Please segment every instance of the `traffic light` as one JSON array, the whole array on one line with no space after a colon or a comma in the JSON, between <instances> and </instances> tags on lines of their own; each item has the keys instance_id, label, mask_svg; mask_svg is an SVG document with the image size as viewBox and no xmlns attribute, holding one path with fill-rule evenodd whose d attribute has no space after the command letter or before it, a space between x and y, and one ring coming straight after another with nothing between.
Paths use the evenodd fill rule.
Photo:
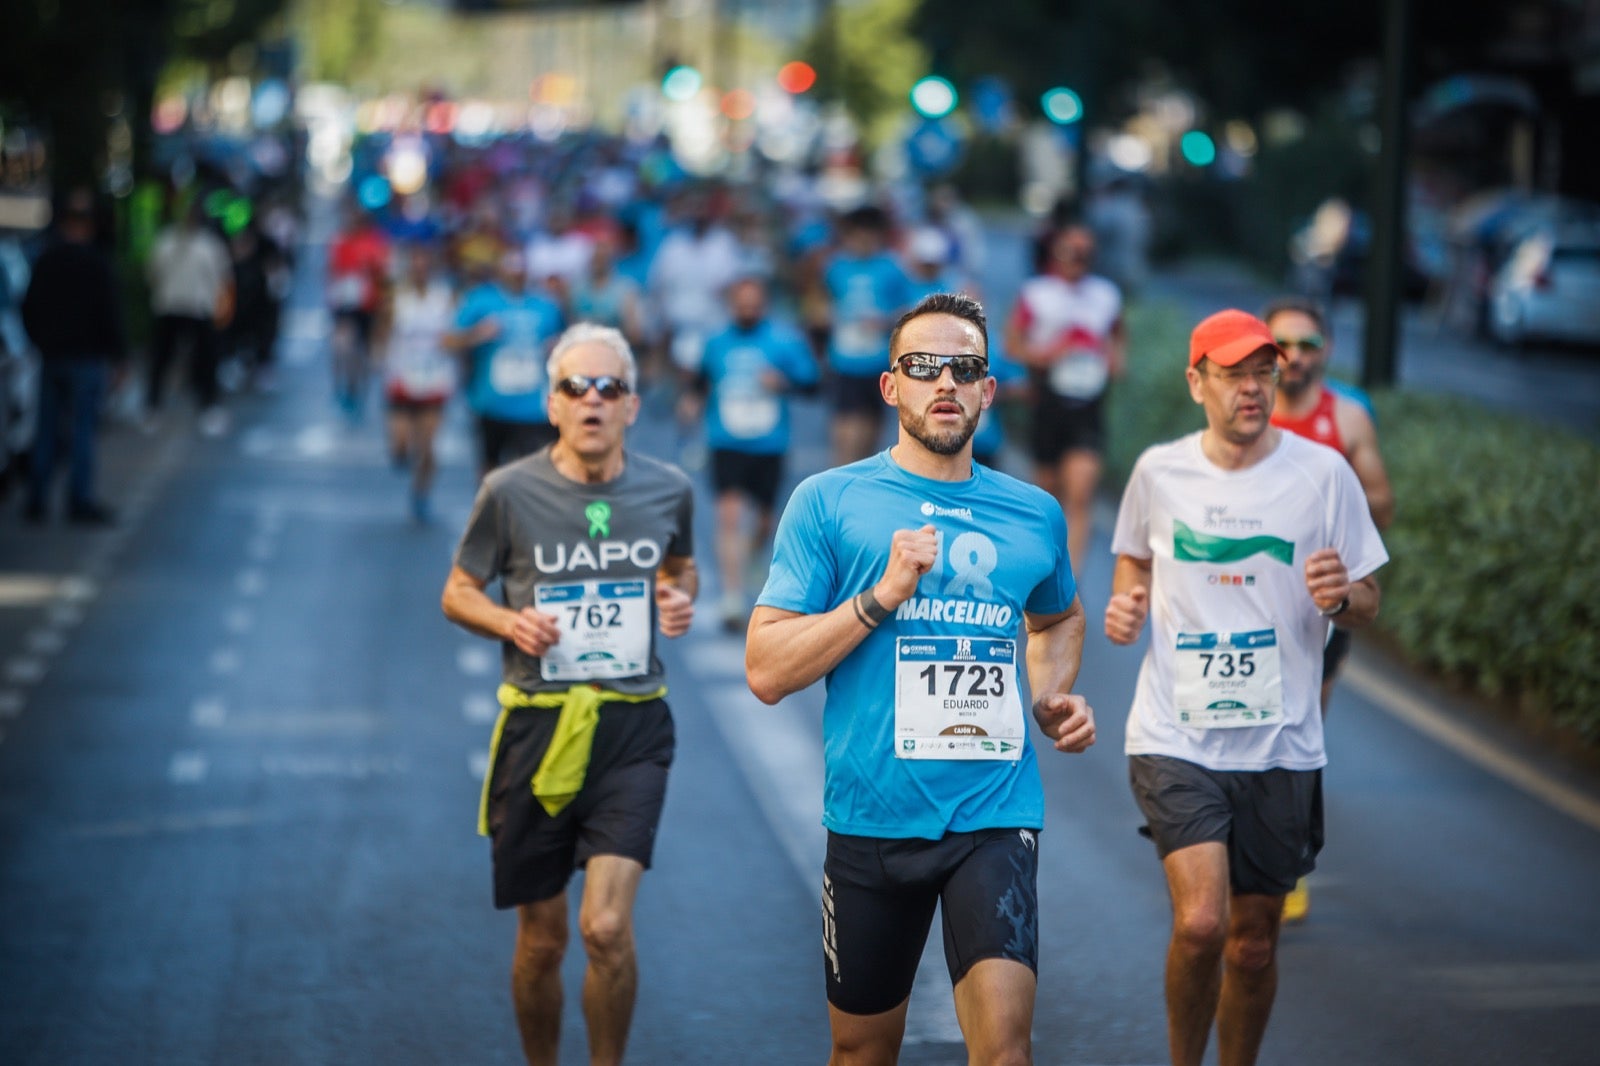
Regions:
<instances>
[{"instance_id":1,"label":"traffic light","mask_svg":"<svg viewBox=\"0 0 1600 1066\"><path fill-rule=\"evenodd\" d=\"M1217 154L1215 143L1209 135L1200 130L1190 130L1183 135L1180 141L1180 149L1185 161L1196 167L1207 167L1215 161Z\"/></svg>"},{"instance_id":2,"label":"traffic light","mask_svg":"<svg viewBox=\"0 0 1600 1066\"><path fill-rule=\"evenodd\" d=\"M673 102L683 103L693 99L701 90L703 83L702 75L695 67L687 65L678 65L670 69L662 79L661 88L663 95Z\"/></svg>"},{"instance_id":3,"label":"traffic light","mask_svg":"<svg viewBox=\"0 0 1600 1066\"><path fill-rule=\"evenodd\" d=\"M915 110L924 117L932 119L942 118L954 111L958 103L958 95L952 83L945 78L935 75L928 75L916 82L910 93L910 100Z\"/></svg>"},{"instance_id":4,"label":"traffic light","mask_svg":"<svg viewBox=\"0 0 1600 1066\"><path fill-rule=\"evenodd\" d=\"M1078 94L1069 88L1057 86L1050 89L1043 93L1040 99L1042 109L1046 117L1052 122L1059 125L1068 125L1079 121L1083 116L1083 107L1081 99Z\"/></svg>"}]
</instances>

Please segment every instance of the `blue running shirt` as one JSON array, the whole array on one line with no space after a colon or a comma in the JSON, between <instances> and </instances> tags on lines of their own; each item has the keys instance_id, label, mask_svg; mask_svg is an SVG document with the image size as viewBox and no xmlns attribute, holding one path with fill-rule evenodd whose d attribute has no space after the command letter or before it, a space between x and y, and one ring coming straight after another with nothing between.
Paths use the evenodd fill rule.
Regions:
<instances>
[{"instance_id":1,"label":"blue running shirt","mask_svg":"<svg viewBox=\"0 0 1600 1066\"><path fill-rule=\"evenodd\" d=\"M1042 828L1043 794L1035 751L1026 734L1019 760L901 759L895 753L895 661L897 636L1016 639L1016 677L1025 688L1026 670L1021 634L1023 611L1046 616L1067 611L1077 594L1066 549L1066 525L1058 503L1042 490L991 469L975 465L973 477L961 482L932 481L906 472L884 452L857 463L816 474L798 486L779 522L769 577L757 604L803 614L832 611L882 578L894 531L934 524L941 536L940 563L921 580L917 594L905 602L828 675L823 725L825 757L824 826L838 833L879 837L940 839L944 834L990 828ZM1021 692L1027 733L1033 731L1030 694Z\"/></svg>"},{"instance_id":2,"label":"blue running shirt","mask_svg":"<svg viewBox=\"0 0 1600 1066\"><path fill-rule=\"evenodd\" d=\"M770 390L762 379L767 371L776 370L793 386L806 387L818 381L818 369L805 340L796 330L767 320L747 331L732 325L706 342L701 369L711 387L706 419L707 439L710 448L760 455L784 454L788 449L790 434L789 404L784 392Z\"/></svg>"},{"instance_id":3,"label":"blue running shirt","mask_svg":"<svg viewBox=\"0 0 1600 1066\"><path fill-rule=\"evenodd\" d=\"M842 375L875 377L888 368L889 336L895 321L911 304L910 282L896 260L885 253L863 258L838 256L825 269L825 282L833 302L833 325L828 355L831 366Z\"/></svg>"},{"instance_id":4,"label":"blue running shirt","mask_svg":"<svg viewBox=\"0 0 1600 1066\"><path fill-rule=\"evenodd\" d=\"M555 302L535 291L512 295L495 283L485 283L469 291L458 310L456 328L467 331L486 319L498 321L500 334L488 343L471 348L466 395L469 407L476 415L518 423L548 422L546 364L551 342L563 328L563 315Z\"/></svg>"}]
</instances>

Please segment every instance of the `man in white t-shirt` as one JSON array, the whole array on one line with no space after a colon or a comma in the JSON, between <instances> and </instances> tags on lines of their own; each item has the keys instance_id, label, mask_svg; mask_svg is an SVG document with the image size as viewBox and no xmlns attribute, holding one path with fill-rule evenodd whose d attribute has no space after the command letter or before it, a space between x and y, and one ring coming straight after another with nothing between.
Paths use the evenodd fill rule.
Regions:
<instances>
[{"instance_id":1,"label":"man in white t-shirt","mask_svg":"<svg viewBox=\"0 0 1600 1066\"><path fill-rule=\"evenodd\" d=\"M1191 337L1187 384L1206 414L1207 429L1145 451L1128 482L1112 543L1117 558L1104 629L1114 644L1133 644L1150 616L1152 639L1141 668L1126 734L1132 787L1167 875L1175 915L1166 968L1168 1034L1173 1066L1200 1066L1214 1020L1222 1066L1247 1066L1256 1060L1276 991L1276 946L1284 895L1314 866L1322 841L1321 769L1326 763L1319 700L1322 648L1329 620L1343 629L1364 626L1376 618L1381 594L1372 575L1388 558L1357 477L1338 452L1270 426L1281 353L1265 323L1241 311L1227 309L1200 322Z\"/></svg>"}]
</instances>

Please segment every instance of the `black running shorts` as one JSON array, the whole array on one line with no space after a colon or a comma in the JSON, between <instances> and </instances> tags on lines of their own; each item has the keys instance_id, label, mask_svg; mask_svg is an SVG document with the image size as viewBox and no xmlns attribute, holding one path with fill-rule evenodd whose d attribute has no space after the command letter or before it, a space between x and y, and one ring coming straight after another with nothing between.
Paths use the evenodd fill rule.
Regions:
<instances>
[{"instance_id":1,"label":"black running shorts","mask_svg":"<svg viewBox=\"0 0 1600 1066\"><path fill-rule=\"evenodd\" d=\"M730 449L713 449L711 456L712 483L717 494L733 491L742 492L764 509L771 510L775 505L783 471L783 456L779 454L753 454Z\"/></svg>"},{"instance_id":2,"label":"black running shorts","mask_svg":"<svg viewBox=\"0 0 1600 1066\"><path fill-rule=\"evenodd\" d=\"M1088 451L1099 453L1104 452L1103 399L1083 400L1061 397L1049 391L1047 386L1040 385L1037 389L1037 398L1031 414L1030 451L1035 462L1043 464L1055 463L1072 451Z\"/></svg>"},{"instance_id":3,"label":"black running shorts","mask_svg":"<svg viewBox=\"0 0 1600 1066\"><path fill-rule=\"evenodd\" d=\"M828 1002L849 1014L870 1015L892 1010L909 996L937 903L942 905L945 955L952 984L958 983L977 962L993 958L1011 959L1037 972L1038 938L1037 871L1038 831L1031 829L994 829L948 834L940 840L870 838L829 833L823 883L824 962Z\"/></svg>"},{"instance_id":4,"label":"black running shorts","mask_svg":"<svg viewBox=\"0 0 1600 1066\"><path fill-rule=\"evenodd\" d=\"M480 450L480 461L484 469L493 469L524 457L555 441L559 432L548 422L527 423L507 421L480 415L477 421Z\"/></svg>"},{"instance_id":5,"label":"black running shorts","mask_svg":"<svg viewBox=\"0 0 1600 1066\"><path fill-rule=\"evenodd\" d=\"M519 708L508 713L491 773L488 818L492 846L495 907L503 909L552 898L564 891L572 874L596 854L633 858L648 869L664 800L668 772L675 750L675 730L667 702L659 699L636 704L621 702L601 704L586 782L576 798L556 816L550 816L532 795L531 780L552 737L560 711L553 708Z\"/></svg>"},{"instance_id":6,"label":"black running shorts","mask_svg":"<svg viewBox=\"0 0 1600 1066\"><path fill-rule=\"evenodd\" d=\"M833 410L837 414L863 414L881 418L888 409L880 389L880 375L852 375L835 372L832 377L829 388Z\"/></svg>"},{"instance_id":7,"label":"black running shorts","mask_svg":"<svg viewBox=\"0 0 1600 1066\"><path fill-rule=\"evenodd\" d=\"M1206 842L1222 842L1228 849L1231 889L1238 894L1284 895L1313 868L1324 839L1321 770L1214 771L1181 759L1150 755L1130 755L1130 781L1135 800L1149 823L1140 831L1154 840L1161 859L1182 848Z\"/></svg>"}]
</instances>

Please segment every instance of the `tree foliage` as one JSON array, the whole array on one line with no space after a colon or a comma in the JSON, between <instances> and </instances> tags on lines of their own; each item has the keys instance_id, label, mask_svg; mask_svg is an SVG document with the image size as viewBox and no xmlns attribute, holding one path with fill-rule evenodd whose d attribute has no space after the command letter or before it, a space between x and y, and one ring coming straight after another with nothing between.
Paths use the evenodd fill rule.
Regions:
<instances>
[{"instance_id":1,"label":"tree foliage","mask_svg":"<svg viewBox=\"0 0 1600 1066\"><path fill-rule=\"evenodd\" d=\"M920 0L865 0L859 4L831 6L831 25L821 26L809 43L806 51L818 71L820 94L838 99L862 126L868 145L879 143L908 112L907 96L914 82L929 70L927 49L911 35L911 21Z\"/></svg>"}]
</instances>

